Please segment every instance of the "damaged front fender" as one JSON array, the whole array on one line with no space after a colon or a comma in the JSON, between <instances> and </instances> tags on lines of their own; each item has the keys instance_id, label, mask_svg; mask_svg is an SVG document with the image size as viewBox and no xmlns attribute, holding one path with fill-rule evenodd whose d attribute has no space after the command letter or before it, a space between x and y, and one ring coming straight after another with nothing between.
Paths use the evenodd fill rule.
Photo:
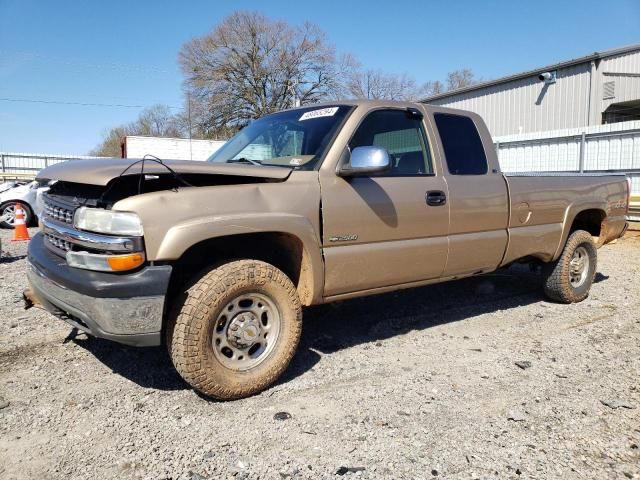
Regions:
<instances>
[{"instance_id":1,"label":"damaged front fender","mask_svg":"<svg viewBox=\"0 0 640 480\"><path fill-rule=\"evenodd\" d=\"M281 233L296 237L303 246L303 263L308 271L310 296L315 301L321 301L324 269L321 251L320 232L320 188L316 171L296 171L284 182L224 185L157 192L126 198L116 203L113 209L136 212L142 220L147 259L151 261L177 261L192 246L210 239L255 233ZM252 251L246 251L246 258L251 258ZM211 252L211 257L215 258L217 252Z\"/></svg>"}]
</instances>

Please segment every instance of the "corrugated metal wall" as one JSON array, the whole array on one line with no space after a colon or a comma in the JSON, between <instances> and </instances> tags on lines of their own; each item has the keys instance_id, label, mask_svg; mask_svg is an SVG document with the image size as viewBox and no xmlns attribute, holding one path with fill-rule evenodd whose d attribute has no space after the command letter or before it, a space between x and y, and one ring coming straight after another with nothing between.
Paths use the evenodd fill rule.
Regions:
<instances>
[{"instance_id":1,"label":"corrugated metal wall","mask_svg":"<svg viewBox=\"0 0 640 480\"><path fill-rule=\"evenodd\" d=\"M603 59L598 68L600 81L596 83L595 89L596 107L596 113L604 112L611 104L631 101L640 100L640 52L635 52L627 54ZM614 98L604 98L603 84L607 82L614 82Z\"/></svg>"},{"instance_id":2,"label":"corrugated metal wall","mask_svg":"<svg viewBox=\"0 0 640 480\"><path fill-rule=\"evenodd\" d=\"M640 51L602 59L599 64L594 64L592 81L590 72L592 68L589 62L558 69L556 83L547 85L537 79L537 74L524 78L497 85L490 85L481 89L429 101L431 104L473 111L481 115L486 122L492 135L496 136L598 125L602 123L602 114L611 104L631 101L640 100ZM615 95L611 98L604 98L604 82L615 82Z\"/></svg>"},{"instance_id":3,"label":"corrugated metal wall","mask_svg":"<svg viewBox=\"0 0 640 480\"><path fill-rule=\"evenodd\" d=\"M534 76L499 85L490 86L481 90L469 92L429 102L433 104L476 112L484 118L492 135L505 135L538 131L578 127L586 124L590 81L589 63L575 66L558 70L556 84L546 85Z\"/></svg>"}]
</instances>

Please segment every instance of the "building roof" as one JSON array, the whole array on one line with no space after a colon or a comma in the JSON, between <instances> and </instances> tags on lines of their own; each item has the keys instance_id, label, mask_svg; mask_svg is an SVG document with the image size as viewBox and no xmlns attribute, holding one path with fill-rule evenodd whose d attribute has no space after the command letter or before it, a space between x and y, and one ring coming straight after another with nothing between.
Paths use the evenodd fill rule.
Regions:
<instances>
[{"instance_id":1,"label":"building roof","mask_svg":"<svg viewBox=\"0 0 640 480\"><path fill-rule=\"evenodd\" d=\"M640 44L633 45L596 52L586 56L542 67L489 81L482 82L469 86L445 92L427 97L421 100L423 103L481 89L488 87L526 78L546 71L550 71L585 63L610 57L640 51Z\"/></svg>"}]
</instances>

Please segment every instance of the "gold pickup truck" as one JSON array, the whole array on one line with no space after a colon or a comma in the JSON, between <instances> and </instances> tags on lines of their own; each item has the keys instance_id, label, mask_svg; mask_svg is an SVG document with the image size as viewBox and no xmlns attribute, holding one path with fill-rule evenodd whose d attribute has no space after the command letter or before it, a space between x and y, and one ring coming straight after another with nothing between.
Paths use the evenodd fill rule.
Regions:
<instances>
[{"instance_id":1,"label":"gold pickup truck","mask_svg":"<svg viewBox=\"0 0 640 480\"><path fill-rule=\"evenodd\" d=\"M75 327L97 337L138 346L166 344L177 371L195 390L220 399L241 398L266 388L282 374L296 351L302 328L302 306L479 275L516 262L542 264L542 287L548 298L562 303L578 302L587 297L597 269L597 248L621 236L625 232L630 187L624 176L608 175L501 174L489 131L477 114L420 104L379 101L346 101L287 110L253 121L205 162L165 161L156 158L73 161L48 167L39 174L39 181L50 181L40 222L41 230L29 243L27 303L42 306Z\"/></svg>"}]
</instances>

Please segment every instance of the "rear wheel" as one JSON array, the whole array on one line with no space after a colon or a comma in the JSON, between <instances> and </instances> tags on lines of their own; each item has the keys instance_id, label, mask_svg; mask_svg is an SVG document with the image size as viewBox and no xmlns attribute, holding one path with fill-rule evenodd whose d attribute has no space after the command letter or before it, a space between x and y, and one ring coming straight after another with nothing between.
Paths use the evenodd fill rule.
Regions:
<instances>
[{"instance_id":1,"label":"rear wheel","mask_svg":"<svg viewBox=\"0 0 640 480\"><path fill-rule=\"evenodd\" d=\"M5 228L13 229L15 224L15 214L16 206L18 202L14 201L10 201L0 205L0 218L3 218L4 220L0 222L0 227ZM33 219L33 214L29 206L25 203L21 203L21 205L25 215L25 223L28 227Z\"/></svg>"},{"instance_id":2,"label":"rear wheel","mask_svg":"<svg viewBox=\"0 0 640 480\"><path fill-rule=\"evenodd\" d=\"M184 292L185 298L170 321L167 332L168 347L173 364L182 377L193 387L204 394L219 399L227 400L245 397L256 393L268 387L283 373L296 351L301 332L301 308L295 286L284 273L270 264L253 260L243 260L227 263L204 274Z\"/></svg>"},{"instance_id":3,"label":"rear wheel","mask_svg":"<svg viewBox=\"0 0 640 480\"><path fill-rule=\"evenodd\" d=\"M595 276L597 264L597 250L591 234L582 230L577 230L569 236L561 256L557 260L546 265L543 271L545 293L550 299L564 303L575 303L584 300L588 295Z\"/></svg>"}]
</instances>

